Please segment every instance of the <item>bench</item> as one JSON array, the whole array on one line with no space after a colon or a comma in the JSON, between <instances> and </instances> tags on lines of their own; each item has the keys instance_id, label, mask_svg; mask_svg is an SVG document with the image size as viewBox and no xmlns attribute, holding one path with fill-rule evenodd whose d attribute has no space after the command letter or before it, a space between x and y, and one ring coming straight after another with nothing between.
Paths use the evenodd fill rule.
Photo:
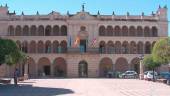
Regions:
<instances>
[{"instance_id":1,"label":"bench","mask_svg":"<svg viewBox=\"0 0 170 96\"><path fill-rule=\"evenodd\" d=\"M164 83L168 82L167 81L166 79L157 79L157 82Z\"/></svg>"}]
</instances>

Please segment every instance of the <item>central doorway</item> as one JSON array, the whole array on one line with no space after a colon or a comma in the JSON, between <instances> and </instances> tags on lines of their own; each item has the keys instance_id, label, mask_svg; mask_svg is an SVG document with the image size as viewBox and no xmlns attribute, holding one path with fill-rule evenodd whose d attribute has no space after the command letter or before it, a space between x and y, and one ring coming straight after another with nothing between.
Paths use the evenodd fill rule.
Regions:
<instances>
[{"instance_id":1,"label":"central doorway","mask_svg":"<svg viewBox=\"0 0 170 96\"><path fill-rule=\"evenodd\" d=\"M51 66L48 65L44 66L44 72L46 76L49 76L50 74L50 67Z\"/></svg>"},{"instance_id":2,"label":"central doorway","mask_svg":"<svg viewBox=\"0 0 170 96\"><path fill-rule=\"evenodd\" d=\"M80 40L80 51L82 52L86 52L86 40Z\"/></svg>"},{"instance_id":3,"label":"central doorway","mask_svg":"<svg viewBox=\"0 0 170 96\"><path fill-rule=\"evenodd\" d=\"M88 65L86 61L81 61L79 64L79 77L88 77Z\"/></svg>"}]
</instances>

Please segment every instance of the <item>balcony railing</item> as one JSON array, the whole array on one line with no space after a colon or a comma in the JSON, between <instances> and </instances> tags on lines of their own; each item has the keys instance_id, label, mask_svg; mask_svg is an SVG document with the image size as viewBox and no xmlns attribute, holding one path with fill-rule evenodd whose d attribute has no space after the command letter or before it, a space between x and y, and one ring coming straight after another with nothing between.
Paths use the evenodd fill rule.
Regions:
<instances>
[{"instance_id":1,"label":"balcony railing","mask_svg":"<svg viewBox=\"0 0 170 96\"><path fill-rule=\"evenodd\" d=\"M99 49L97 48L88 48L84 49L78 48L68 48L68 53L87 53L98 54L99 53Z\"/></svg>"}]
</instances>

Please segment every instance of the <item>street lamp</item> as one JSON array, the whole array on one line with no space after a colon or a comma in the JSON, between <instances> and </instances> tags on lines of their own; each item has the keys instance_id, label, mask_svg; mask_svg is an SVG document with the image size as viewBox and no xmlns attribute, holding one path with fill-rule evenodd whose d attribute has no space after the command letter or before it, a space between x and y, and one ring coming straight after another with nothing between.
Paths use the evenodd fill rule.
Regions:
<instances>
[{"instance_id":1,"label":"street lamp","mask_svg":"<svg viewBox=\"0 0 170 96\"><path fill-rule=\"evenodd\" d=\"M143 80L144 78L144 70L142 60L143 62L144 56L143 54L139 56L140 62L140 72L139 76L140 80Z\"/></svg>"}]
</instances>

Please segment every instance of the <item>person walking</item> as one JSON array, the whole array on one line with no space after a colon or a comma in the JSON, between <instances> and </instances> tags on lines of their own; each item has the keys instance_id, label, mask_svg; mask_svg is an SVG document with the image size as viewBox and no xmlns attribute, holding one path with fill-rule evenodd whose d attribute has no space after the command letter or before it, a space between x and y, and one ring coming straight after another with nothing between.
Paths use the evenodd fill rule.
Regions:
<instances>
[{"instance_id":1,"label":"person walking","mask_svg":"<svg viewBox=\"0 0 170 96\"><path fill-rule=\"evenodd\" d=\"M18 85L18 80L19 70L16 68L14 72L14 84L17 85Z\"/></svg>"}]
</instances>

